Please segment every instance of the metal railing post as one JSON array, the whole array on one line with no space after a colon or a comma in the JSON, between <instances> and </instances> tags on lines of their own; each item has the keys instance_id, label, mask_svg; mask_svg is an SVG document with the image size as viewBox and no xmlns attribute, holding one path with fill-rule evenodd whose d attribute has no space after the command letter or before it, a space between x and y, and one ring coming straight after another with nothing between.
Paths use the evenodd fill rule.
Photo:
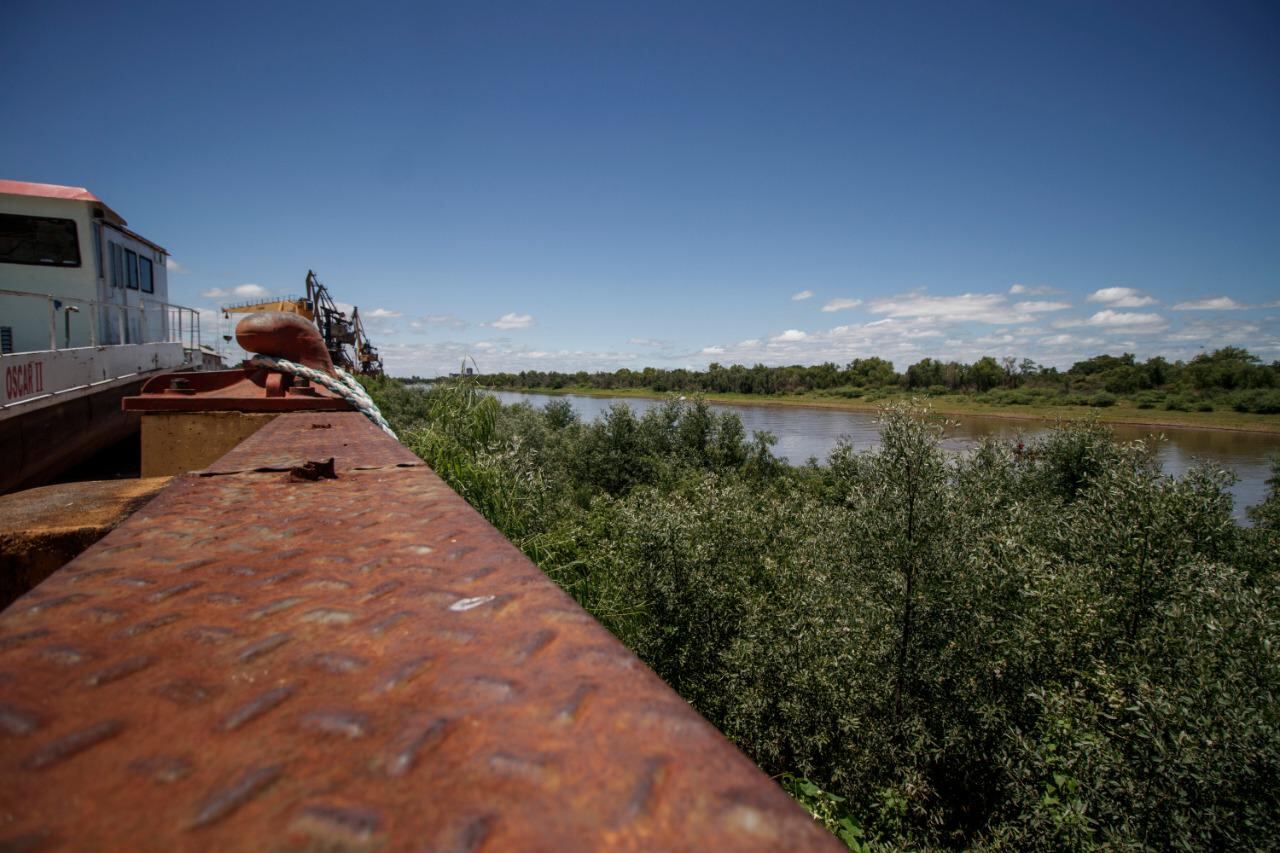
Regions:
<instances>
[{"instance_id":1,"label":"metal railing post","mask_svg":"<svg viewBox=\"0 0 1280 853\"><path fill-rule=\"evenodd\" d=\"M75 305L86 305L90 308L85 316L89 324L88 345L95 346L112 345L111 311L118 312L114 319L116 344L127 344L130 328L128 311L139 311L139 343L162 342L175 342L189 346L195 351L201 344L202 331L199 311L188 307L150 299L160 309L162 330L153 342L147 324L148 315L145 300L133 305L43 293L0 288L0 296L45 300L48 310L48 330L49 350L54 351L71 346L69 339L60 344L57 317L59 309L68 314L64 318L64 336L69 328L70 320L69 313L84 312ZM174 333L172 315L176 316L178 327ZM190 314L186 321L187 327L183 328L183 314Z\"/></svg>"}]
</instances>

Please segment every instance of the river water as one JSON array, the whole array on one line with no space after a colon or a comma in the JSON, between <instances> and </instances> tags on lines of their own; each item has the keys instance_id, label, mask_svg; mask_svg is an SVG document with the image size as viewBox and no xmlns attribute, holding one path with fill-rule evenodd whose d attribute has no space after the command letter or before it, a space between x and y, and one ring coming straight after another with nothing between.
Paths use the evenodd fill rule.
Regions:
<instances>
[{"instance_id":1,"label":"river water","mask_svg":"<svg viewBox=\"0 0 1280 853\"><path fill-rule=\"evenodd\" d=\"M1235 472L1239 481L1232 487L1237 517L1243 519L1245 508L1263 501L1267 490L1266 481L1270 474L1269 457L1280 452L1280 435L1237 431L1112 425L1116 438L1127 441L1162 433L1166 439L1158 444L1157 457L1165 473L1180 475L1199 459L1213 461ZM711 405L718 411L731 411L738 415L749 432L768 431L778 438L773 453L797 465L815 456L822 463L840 438L848 436L856 449L874 448L878 443L878 431L873 412L753 404ZM961 423L943 444L954 450L965 450L984 437L1014 438L1020 435L1031 436L1047 428L1043 422L967 415L949 417ZM639 413L662 404L661 400L506 392L492 392L504 403L524 402L539 408L552 399L568 400L583 420L589 422L619 402L627 405Z\"/></svg>"}]
</instances>

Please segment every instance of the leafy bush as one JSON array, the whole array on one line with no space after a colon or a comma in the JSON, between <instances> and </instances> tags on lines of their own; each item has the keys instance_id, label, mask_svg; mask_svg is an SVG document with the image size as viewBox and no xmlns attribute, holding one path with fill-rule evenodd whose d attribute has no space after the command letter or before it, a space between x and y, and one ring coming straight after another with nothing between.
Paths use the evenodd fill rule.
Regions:
<instances>
[{"instance_id":1,"label":"leafy bush","mask_svg":"<svg viewBox=\"0 0 1280 853\"><path fill-rule=\"evenodd\" d=\"M1132 397L1138 409L1152 409L1165 400L1165 395L1162 391L1148 390L1136 394Z\"/></svg>"},{"instance_id":2,"label":"leafy bush","mask_svg":"<svg viewBox=\"0 0 1280 853\"><path fill-rule=\"evenodd\" d=\"M941 450L947 425L916 405L898 405L883 412L881 448L864 453L839 445L825 466L785 467L770 460L767 438L748 441L736 417L717 415L697 401L660 406L641 417L618 409L587 425L558 408L496 407L464 384L423 390L373 389L407 442L588 609L852 848L1263 848L1280 833L1280 588L1280 460L1268 500L1251 512L1254 528L1242 528L1231 519L1230 475L1204 466L1175 479L1160 474L1152 442L1117 443L1097 422L1067 422L1033 441L988 441L959 457Z\"/></svg>"},{"instance_id":3,"label":"leafy bush","mask_svg":"<svg viewBox=\"0 0 1280 853\"><path fill-rule=\"evenodd\" d=\"M1117 400L1114 394L1106 392L1098 392L1089 399L1089 406L1101 408L1113 406Z\"/></svg>"},{"instance_id":4,"label":"leafy bush","mask_svg":"<svg viewBox=\"0 0 1280 853\"><path fill-rule=\"evenodd\" d=\"M1280 391L1271 389L1255 389L1253 390L1237 392L1231 396L1231 405L1236 411L1263 414L1280 414Z\"/></svg>"}]
</instances>

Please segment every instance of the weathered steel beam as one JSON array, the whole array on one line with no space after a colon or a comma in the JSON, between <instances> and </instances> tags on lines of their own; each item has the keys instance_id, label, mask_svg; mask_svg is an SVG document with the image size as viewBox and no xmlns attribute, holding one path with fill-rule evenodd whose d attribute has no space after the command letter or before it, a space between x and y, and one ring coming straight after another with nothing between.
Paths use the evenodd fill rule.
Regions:
<instances>
[{"instance_id":1,"label":"weathered steel beam","mask_svg":"<svg viewBox=\"0 0 1280 853\"><path fill-rule=\"evenodd\" d=\"M9 495L0 495L0 609L6 607L115 528L168 484L168 477L65 483L35 488Z\"/></svg>"},{"instance_id":2,"label":"weathered steel beam","mask_svg":"<svg viewBox=\"0 0 1280 853\"><path fill-rule=\"evenodd\" d=\"M838 845L774 784L427 468L357 413L283 414L205 472L183 476L112 533L0 614L0 847L111 849L336 849L834 848ZM335 456L337 479L291 478L289 468Z\"/></svg>"}]
</instances>

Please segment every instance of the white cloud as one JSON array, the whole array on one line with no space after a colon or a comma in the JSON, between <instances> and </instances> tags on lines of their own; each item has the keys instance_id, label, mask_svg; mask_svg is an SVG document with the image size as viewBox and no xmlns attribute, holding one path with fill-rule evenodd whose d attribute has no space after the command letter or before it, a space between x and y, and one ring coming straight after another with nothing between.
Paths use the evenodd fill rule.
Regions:
<instances>
[{"instance_id":1,"label":"white cloud","mask_svg":"<svg viewBox=\"0 0 1280 853\"><path fill-rule=\"evenodd\" d=\"M437 376L457 372L463 359L473 355L481 372L513 372L530 368L565 371L592 370L612 371L624 366L636 366L634 353L615 351L590 352L564 349L556 351L536 350L513 345L504 340L474 342L454 341L419 343L388 343L378 347L390 374L400 376L415 374L423 376Z\"/></svg>"},{"instance_id":2,"label":"white cloud","mask_svg":"<svg viewBox=\"0 0 1280 853\"><path fill-rule=\"evenodd\" d=\"M800 301L809 299L814 296L814 291L806 289L798 292L791 296L792 301Z\"/></svg>"},{"instance_id":3,"label":"white cloud","mask_svg":"<svg viewBox=\"0 0 1280 853\"><path fill-rule=\"evenodd\" d=\"M1142 327L1163 327L1166 321L1160 314L1127 312L1104 309L1092 315L1084 324L1097 327L1134 329Z\"/></svg>"},{"instance_id":4,"label":"white cloud","mask_svg":"<svg viewBox=\"0 0 1280 853\"><path fill-rule=\"evenodd\" d=\"M1005 291L936 296L921 290L865 301L861 307L873 315L867 323L854 313L841 315L846 324L818 330L784 329L770 335L706 345L643 337L630 338L614 352L533 349L498 334L484 342L413 343L425 338L412 338L398 346L378 340L393 374L457 371L458 358L472 352L487 372L528 369L591 370L637 369L647 365L701 369L711 362L779 365L830 361L838 364L873 355L891 360L900 370L925 357L971 362L985 355L1027 357L1059 368L1102 352L1132 351L1142 358L1158 354L1170 358L1190 358L1202 347L1238 343L1265 357L1280 357L1280 316L1268 317L1243 312L1203 313L1197 316L1121 310L1123 300L1150 298L1138 291L1104 294L1114 301L1089 305L1090 309L1075 317L1069 296L1018 298ZM525 328L534 324L532 316L513 314L484 325L494 329ZM436 324L461 323L449 315L437 315ZM1021 294L1050 292L1022 285ZM412 323L424 324L424 318L412 318Z\"/></svg>"},{"instance_id":5,"label":"white cloud","mask_svg":"<svg viewBox=\"0 0 1280 853\"><path fill-rule=\"evenodd\" d=\"M1191 300L1174 304L1173 310L1181 311L1196 310L1238 310L1245 309L1251 306L1236 301L1230 297L1222 296Z\"/></svg>"},{"instance_id":6,"label":"white cloud","mask_svg":"<svg viewBox=\"0 0 1280 853\"><path fill-rule=\"evenodd\" d=\"M185 274L188 272L176 259L171 256L166 256L166 269L169 273L176 274Z\"/></svg>"},{"instance_id":7,"label":"white cloud","mask_svg":"<svg viewBox=\"0 0 1280 853\"><path fill-rule=\"evenodd\" d=\"M253 283L245 283L230 289L215 288L201 292L202 298L215 299L235 298L240 299L249 299L267 296L268 292L264 287Z\"/></svg>"},{"instance_id":8,"label":"white cloud","mask_svg":"<svg viewBox=\"0 0 1280 853\"><path fill-rule=\"evenodd\" d=\"M401 312L391 310L379 307L368 313L366 316L373 319L384 319L397 318L401 316Z\"/></svg>"},{"instance_id":9,"label":"white cloud","mask_svg":"<svg viewBox=\"0 0 1280 853\"><path fill-rule=\"evenodd\" d=\"M1019 283L1015 283L1009 289L1009 293L1015 295L1047 295L1060 292L1054 288L1047 285L1027 285Z\"/></svg>"},{"instance_id":10,"label":"white cloud","mask_svg":"<svg viewBox=\"0 0 1280 853\"><path fill-rule=\"evenodd\" d=\"M1099 302L1117 308L1135 308L1157 303L1154 298L1135 289L1127 287L1107 287L1095 291L1086 299L1093 302Z\"/></svg>"},{"instance_id":11,"label":"white cloud","mask_svg":"<svg viewBox=\"0 0 1280 853\"><path fill-rule=\"evenodd\" d=\"M1066 302L1044 301L1023 301L1014 304L1014 309L1024 313L1030 314L1059 311L1070 308L1071 304Z\"/></svg>"},{"instance_id":12,"label":"white cloud","mask_svg":"<svg viewBox=\"0 0 1280 853\"><path fill-rule=\"evenodd\" d=\"M534 317L529 314L508 313L503 315L498 319L485 325L502 330L523 329L528 328L534 325Z\"/></svg>"},{"instance_id":13,"label":"white cloud","mask_svg":"<svg viewBox=\"0 0 1280 853\"><path fill-rule=\"evenodd\" d=\"M830 301L821 308L822 312L833 312L850 309L854 308L862 304L862 300L855 298L838 298Z\"/></svg>"},{"instance_id":14,"label":"white cloud","mask_svg":"<svg viewBox=\"0 0 1280 853\"><path fill-rule=\"evenodd\" d=\"M1242 345L1254 351L1264 348L1260 343L1269 337L1266 328L1267 321L1253 322L1246 320L1229 318L1219 315L1200 318L1167 333L1163 340L1172 342L1204 344L1211 348L1226 345Z\"/></svg>"},{"instance_id":15,"label":"white cloud","mask_svg":"<svg viewBox=\"0 0 1280 853\"><path fill-rule=\"evenodd\" d=\"M1105 345L1104 339L1097 337L1079 337L1066 332L1055 335L1047 336L1040 339L1040 344L1057 349L1064 347L1099 347Z\"/></svg>"},{"instance_id":16,"label":"white cloud","mask_svg":"<svg viewBox=\"0 0 1280 853\"><path fill-rule=\"evenodd\" d=\"M1030 315L1009 304L1004 294L982 294L968 293L955 296L931 296L918 291L898 296L872 300L869 306L870 313L886 315L892 318L932 318L957 322L968 321L1002 325L1022 323L1031 319Z\"/></svg>"},{"instance_id":17,"label":"white cloud","mask_svg":"<svg viewBox=\"0 0 1280 853\"><path fill-rule=\"evenodd\" d=\"M452 314L428 314L412 319L409 324L410 328L419 331L429 326L443 326L454 329L466 328L469 324L465 321Z\"/></svg>"},{"instance_id":18,"label":"white cloud","mask_svg":"<svg viewBox=\"0 0 1280 853\"><path fill-rule=\"evenodd\" d=\"M796 342L805 340L809 337L804 331L793 329L789 329L778 335L771 337L770 340L776 342Z\"/></svg>"}]
</instances>

